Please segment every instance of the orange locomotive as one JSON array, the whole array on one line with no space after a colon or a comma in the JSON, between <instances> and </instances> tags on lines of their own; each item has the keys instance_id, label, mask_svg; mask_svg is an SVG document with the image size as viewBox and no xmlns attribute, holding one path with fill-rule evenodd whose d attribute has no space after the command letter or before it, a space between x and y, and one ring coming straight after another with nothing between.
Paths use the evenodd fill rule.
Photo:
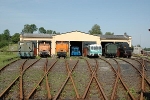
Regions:
<instances>
[{"instance_id":1,"label":"orange locomotive","mask_svg":"<svg viewBox=\"0 0 150 100\"><path fill-rule=\"evenodd\" d=\"M64 57L64 59L67 55L68 50L69 50L68 46L68 42L63 41L59 42L57 40L56 45L56 52L58 57L61 58L59 57Z\"/></svg>"},{"instance_id":2,"label":"orange locomotive","mask_svg":"<svg viewBox=\"0 0 150 100\"><path fill-rule=\"evenodd\" d=\"M40 57L46 57L50 56L50 45L51 44L47 43L43 42L45 43L40 43L39 46L39 53Z\"/></svg>"}]
</instances>

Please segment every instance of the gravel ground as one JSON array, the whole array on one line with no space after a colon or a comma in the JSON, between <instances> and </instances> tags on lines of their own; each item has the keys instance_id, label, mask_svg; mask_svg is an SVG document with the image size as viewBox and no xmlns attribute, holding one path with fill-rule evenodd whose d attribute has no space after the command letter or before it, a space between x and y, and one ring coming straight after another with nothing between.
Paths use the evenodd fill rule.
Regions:
<instances>
[{"instance_id":1,"label":"gravel ground","mask_svg":"<svg viewBox=\"0 0 150 100\"><path fill-rule=\"evenodd\" d=\"M123 79L123 80L129 89L133 96L137 99L139 98L139 94L136 93L138 92L142 89L140 88L141 86L141 77L138 72L137 69L136 71L134 67L129 64L123 61L119 61L119 62L121 69L121 76ZM130 62L138 64L138 63L130 61Z\"/></svg>"},{"instance_id":2,"label":"gravel ground","mask_svg":"<svg viewBox=\"0 0 150 100\"><path fill-rule=\"evenodd\" d=\"M61 86L64 82L67 77L67 72L65 64L65 60L63 59L59 59L57 63L55 65L51 70L48 75L49 84L50 86L50 90L52 97L53 98L54 98L57 92L58 92L61 87Z\"/></svg>"},{"instance_id":3,"label":"gravel ground","mask_svg":"<svg viewBox=\"0 0 150 100\"><path fill-rule=\"evenodd\" d=\"M99 80L99 81L101 84L107 97L110 99L112 92L112 91L116 77L114 72L112 70L110 65L104 61L99 59L98 62L99 66L97 74L97 76Z\"/></svg>"},{"instance_id":4,"label":"gravel ground","mask_svg":"<svg viewBox=\"0 0 150 100\"><path fill-rule=\"evenodd\" d=\"M90 79L90 72L87 65L86 61L84 59L80 59L78 64L72 74L72 76L74 80L76 87L80 97L82 97L88 83ZM73 60L75 64L76 61L77 60ZM71 62L70 63L71 65Z\"/></svg>"},{"instance_id":5,"label":"gravel ground","mask_svg":"<svg viewBox=\"0 0 150 100\"><path fill-rule=\"evenodd\" d=\"M23 82L24 96L26 98L32 90L37 84L40 80L44 74L44 67L46 60L47 59L42 59L35 64L26 70L23 76Z\"/></svg>"},{"instance_id":6,"label":"gravel ground","mask_svg":"<svg viewBox=\"0 0 150 100\"><path fill-rule=\"evenodd\" d=\"M6 89L9 85L9 84L13 82L13 80L17 78L18 75L19 77L20 71L20 65L26 60L21 60L23 59L20 60L15 62L8 66L2 71L1 70L0 77L0 93L3 93L1 92L5 90L3 89Z\"/></svg>"},{"instance_id":7,"label":"gravel ground","mask_svg":"<svg viewBox=\"0 0 150 100\"><path fill-rule=\"evenodd\" d=\"M79 62L73 71L71 75L73 79L80 98L82 98L82 97L91 78L92 73L91 73L89 68L85 60L77 57L73 57L75 58L60 59L54 58L49 58L48 60L47 69L49 69L52 64L57 60L59 61L51 68L51 69L48 74L48 79L50 88L50 92L53 98L55 97L61 87L64 83L68 75L68 71L66 67L65 61L67 61L70 69L71 70L74 66L78 59L80 61ZM42 59L32 66L28 68L25 72L23 76L23 80L24 84L23 85L24 97L26 98L34 87L36 86L43 76L45 72L44 71L44 67L46 60L46 58L42 58ZM140 91L141 83L141 77L137 71L129 64L121 60L117 59L120 65L121 69L121 76L123 80L129 89L130 91L136 99L139 99L139 95L136 92ZM96 59L98 62L97 78L103 89L108 99L110 99L115 80L116 80L116 76L114 72L112 70L110 65L104 61L100 59ZM25 60L26 59L22 59L5 68L0 74L0 94L20 73L20 66ZM59 99L76 99L76 94L71 80L70 77L67 83L67 84L62 91L62 92L59 97ZM45 77L43 81L40 85L35 93L31 98L32 99L47 99L47 95L46 82ZM90 90L87 96L88 98L86 99L93 99L95 100L101 97L101 94L98 94L99 90L95 80L94 79L90 87ZM116 96L117 100L125 100L129 99L128 93L126 92L119 79L118 83ZM9 95L6 95L5 99L18 99L19 97L19 80L9 91ZM124 58L126 60L133 64L133 65L141 71L142 68L138 62L133 60ZM145 74L149 81L150 81L150 63L146 63L146 67ZM92 58L93 59L86 58L90 64L92 69L95 69L96 61ZM38 59L30 59L30 60L26 62L23 68L23 69L27 68L30 64L37 60ZM117 69L117 65L115 61L110 58L105 59L110 62L113 66L116 70ZM149 85L148 87L147 85L146 90L146 91L150 91Z\"/></svg>"}]
</instances>

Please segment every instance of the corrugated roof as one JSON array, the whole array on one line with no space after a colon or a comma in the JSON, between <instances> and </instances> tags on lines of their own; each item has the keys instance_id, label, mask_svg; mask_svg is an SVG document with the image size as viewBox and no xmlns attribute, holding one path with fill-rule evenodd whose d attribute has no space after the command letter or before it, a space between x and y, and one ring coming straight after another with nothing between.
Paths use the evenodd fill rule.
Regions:
<instances>
[{"instance_id":1,"label":"corrugated roof","mask_svg":"<svg viewBox=\"0 0 150 100\"><path fill-rule=\"evenodd\" d=\"M122 35L100 35L100 39L123 39L128 40L130 38L128 36Z\"/></svg>"},{"instance_id":2,"label":"corrugated roof","mask_svg":"<svg viewBox=\"0 0 150 100\"><path fill-rule=\"evenodd\" d=\"M53 35L51 34L34 34L36 33L32 34L28 33L29 34L23 34L23 38L24 37L37 38L52 38Z\"/></svg>"},{"instance_id":3,"label":"corrugated roof","mask_svg":"<svg viewBox=\"0 0 150 100\"><path fill-rule=\"evenodd\" d=\"M101 40L110 39L119 39L128 40L130 36L129 36L125 34L123 35L93 35L95 36L99 36ZM58 34L46 34L32 33L34 34L30 33L25 33L24 32L23 37L36 38L51 38L56 35ZM83 33L83 32L82 31L82 33ZM65 34L66 34L66 33L65 32ZM60 35L61 35L61 34L60 33Z\"/></svg>"}]
</instances>

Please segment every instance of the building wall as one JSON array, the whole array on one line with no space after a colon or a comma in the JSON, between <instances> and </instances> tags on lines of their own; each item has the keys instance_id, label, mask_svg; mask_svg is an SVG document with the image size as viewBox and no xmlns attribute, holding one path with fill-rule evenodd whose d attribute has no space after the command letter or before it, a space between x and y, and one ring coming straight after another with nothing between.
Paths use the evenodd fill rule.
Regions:
<instances>
[{"instance_id":1,"label":"building wall","mask_svg":"<svg viewBox=\"0 0 150 100\"><path fill-rule=\"evenodd\" d=\"M77 32L72 32L64 34L54 36L53 39L53 41L52 46L53 44L52 49L52 54L55 54L55 48L54 50L56 43L56 41L70 41L68 42L73 41L96 41L97 44L101 44L100 39L100 37L99 36L95 36L91 35L76 31Z\"/></svg>"}]
</instances>

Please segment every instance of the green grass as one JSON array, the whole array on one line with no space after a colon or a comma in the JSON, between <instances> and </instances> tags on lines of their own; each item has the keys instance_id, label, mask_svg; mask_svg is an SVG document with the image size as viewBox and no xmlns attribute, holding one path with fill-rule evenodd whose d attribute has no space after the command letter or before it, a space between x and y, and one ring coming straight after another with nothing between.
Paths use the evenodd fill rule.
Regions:
<instances>
[{"instance_id":1,"label":"green grass","mask_svg":"<svg viewBox=\"0 0 150 100\"><path fill-rule=\"evenodd\" d=\"M14 60L15 60L15 59L8 61L4 61L6 60L14 57L18 57L17 56L17 52L0 52L0 69L4 66L6 65ZM5 51L17 51L17 48L18 44L9 44L9 46L6 46L2 48L0 48L0 50ZM17 59L19 58L15 58Z\"/></svg>"}]
</instances>

